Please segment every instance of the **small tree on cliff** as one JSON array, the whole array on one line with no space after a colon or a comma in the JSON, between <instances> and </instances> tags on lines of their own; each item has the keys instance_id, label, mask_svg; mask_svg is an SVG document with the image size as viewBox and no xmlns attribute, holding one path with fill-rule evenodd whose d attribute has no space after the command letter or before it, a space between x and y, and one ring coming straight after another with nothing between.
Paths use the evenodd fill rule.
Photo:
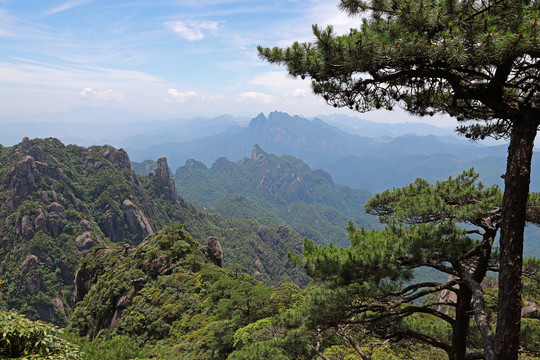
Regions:
<instances>
[{"instance_id":1,"label":"small tree on cliff","mask_svg":"<svg viewBox=\"0 0 540 360\"><path fill-rule=\"evenodd\" d=\"M516 360L519 347L523 237L534 140L540 124L540 1L534 0L341 0L340 8L353 16L368 11L371 18L363 20L359 29L351 29L349 34L340 36L334 35L332 27L324 29L314 26L313 30L316 40L312 43L294 43L289 49L259 47L259 56L272 63L284 64L291 75L313 78L313 91L335 107L347 107L359 111L383 108L390 110L397 104L410 113L422 116L438 113L446 113L465 123L458 131L474 139L489 136L510 138L501 221L501 255L499 279L499 300L496 349L496 359Z\"/></svg>"}]
</instances>

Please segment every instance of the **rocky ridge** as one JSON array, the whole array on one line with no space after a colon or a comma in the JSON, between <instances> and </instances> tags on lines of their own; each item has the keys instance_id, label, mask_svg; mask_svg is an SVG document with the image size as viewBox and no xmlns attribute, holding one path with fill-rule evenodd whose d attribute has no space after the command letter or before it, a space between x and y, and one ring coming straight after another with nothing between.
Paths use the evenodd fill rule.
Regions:
<instances>
[{"instance_id":1,"label":"rocky ridge","mask_svg":"<svg viewBox=\"0 0 540 360\"><path fill-rule=\"evenodd\" d=\"M62 325L66 324L75 303L80 300L84 291L73 297L74 290L92 279L93 274L82 275L74 282L81 259L87 254L96 251L108 251L114 243L125 244L123 249L128 253L148 236L155 234L164 226L175 223L184 224L186 229L200 242L212 235L222 239L221 259L215 245L209 253L216 256L208 261L223 261L223 254L232 253L224 258L231 263L241 263L252 275L256 270L257 259L266 269L258 278L269 282L295 279L299 283L303 281L299 271L291 268L283 269L287 262L284 254L278 254L265 243L271 240L257 236L257 222L228 220L202 213L179 196L165 158L158 159L155 172L146 177L137 176L131 169L129 157L125 151L108 146L95 146L88 148L63 144L57 139L25 139L21 143L12 147L0 147L0 278L7 281L0 303L4 308L17 309L30 318L48 321ZM162 264L158 259L147 264L148 271L160 273L170 265ZM285 251L300 252L301 239L293 235L295 246L284 246ZM274 229L271 236L281 239Z\"/></svg>"}]
</instances>

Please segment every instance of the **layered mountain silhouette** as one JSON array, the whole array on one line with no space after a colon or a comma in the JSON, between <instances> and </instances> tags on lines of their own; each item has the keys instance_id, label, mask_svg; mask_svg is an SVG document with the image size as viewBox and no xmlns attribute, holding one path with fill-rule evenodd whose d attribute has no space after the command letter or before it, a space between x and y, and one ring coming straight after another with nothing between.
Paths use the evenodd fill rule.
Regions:
<instances>
[{"instance_id":1,"label":"layered mountain silhouette","mask_svg":"<svg viewBox=\"0 0 540 360\"><path fill-rule=\"evenodd\" d=\"M260 114L251 120L248 126L244 128L238 126L232 127L221 133L189 141L168 142L143 149L127 148L133 161L141 161L166 156L173 168L184 165L187 159L196 159L208 166L221 156L233 161L238 161L250 156L252 147L256 144L269 153L280 155L291 155L301 159L312 168L320 168L330 173L335 182L355 188L378 192L396 186L403 186L413 181L418 177L423 177L430 181L441 180L473 167L480 173L482 181L488 184L504 185L501 176L505 171L507 145L483 146L481 142L473 143L448 135L448 128L440 136L430 135L407 135L396 137L385 136L375 137L362 136L359 132L352 134L318 119L312 120L279 112L272 112L267 116ZM540 191L540 183L533 180L531 185L533 191ZM533 178L540 161L536 157L533 161ZM374 125L370 123L370 130L365 133L372 135ZM417 129L420 125L411 125L411 130ZM425 134L426 129L421 128L419 132ZM399 125L401 131L404 125Z\"/></svg>"},{"instance_id":2,"label":"layered mountain silhouette","mask_svg":"<svg viewBox=\"0 0 540 360\"><path fill-rule=\"evenodd\" d=\"M354 221L357 227L373 228L378 225L377 219L364 213L363 205L371 196L370 192L335 184L330 174L322 170L313 170L301 160L289 155L278 156L264 152L258 144L252 148L251 157L237 162L233 162L223 157L216 160L209 169L202 162L192 159L187 160L185 165L176 170L175 179L180 193L188 199L203 206L207 209L226 217L256 219L262 223L275 225L284 224L289 225L302 235L322 244L332 243L348 247L348 236L345 229L349 220Z\"/></svg>"}]
</instances>

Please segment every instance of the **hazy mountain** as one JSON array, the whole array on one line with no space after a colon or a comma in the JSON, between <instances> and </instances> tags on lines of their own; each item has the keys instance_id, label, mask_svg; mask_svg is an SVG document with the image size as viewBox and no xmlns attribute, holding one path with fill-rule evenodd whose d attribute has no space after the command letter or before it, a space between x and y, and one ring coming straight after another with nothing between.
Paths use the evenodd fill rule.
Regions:
<instances>
[{"instance_id":1,"label":"hazy mountain","mask_svg":"<svg viewBox=\"0 0 540 360\"><path fill-rule=\"evenodd\" d=\"M408 134L421 135L430 135L443 136L454 135L454 127L439 127L424 123L417 122L397 123L380 123L366 120L356 117L340 114L333 114L331 115L320 115L316 117L331 125L337 127L347 132L367 137L381 137L385 136L396 137L403 136Z\"/></svg>"},{"instance_id":2,"label":"hazy mountain","mask_svg":"<svg viewBox=\"0 0 540 360\"><path fill-rule=\"evenodd\" d=\"M177 142L186 141L222 132L231 127L246 124L250 119L246 117L237 117L229 115L222 115L215 117L196 117L162 120L123 110L103 108L82 107L73 109L67 113L53 114L42 114L38 116L25 116L6 118L1 118L3 130L0 134L0 143L5 146L19 143L23 137L38 138L55 137L68 144L75 144L85 146L100 144L107 144L117 147L148 147L165 142Z\"/></svg>"},{"instance_id":3,"label":"hazy mountain","mask_svg":"<svg viewBox=\"0 0 540 360\"><path fill-rule=\"evenodd\" d=\"M310 120L280 112L271 112L267 118L263 113L251 120L247 128L231 128L222 133L186 142L171 142L153 146L146 149L128 147L127 149L134 161L154 159L160 156L167 156L172 166L181 166L187 159L194 158L208 165L221 156L225 157L233 161L238 161L249 155L253 145L258 144L268 152L279 155L291 155L300 158L312 167L320 167L320 164L333 162L345 156L352 155L393 157L397 154L426 155L460 151L474 153L480 147L467 143L456 143L456 138L428 136L404 136L397 138L387 137L370 138L352 134L330 125L319 119Z\"/></svg>"},{"instance_id":4,"label":"hazy mountain","mask_svg":"<svg viewBox=\"0 0 540 360\"><path fill-rule=\"evenodd\" d=\"M347 222L352 219L358 227L374 228L378 222L376 218L366 214L362 205L371 197L371 193L334 184L331 176L323 170L313 170L301 160L288 155L278 156L266 153L256 144L252 150L251 158L234 163L221 156L210 168L196 160L188 160L185 166L176 169L175 178L179 192L189 200L200 204L209 210L226 217L255 219L269 225L288 224L303 236L314 240L320 244L332 243L347 247L349 243L346 230Z\"/></svg>"},{"instance_id":5,"label":"hazy mountain","mask_svg":"<svg viewBox=\"0 0 540 360\"><path fill-rule=\"evenodd\" d=\"M480 180L489 186L495 184L504 187L504 181L502 177L506 170L506 147L491 147L472 152L443 153L430 155L402 155L398 152L395 157L369 156L350 156L344 157L334 162L319 165L331 174L336 182L356 188L366 189L372 192L379 192L394 187L406 186L417 178L423 178L431 182L444 179L450 176L454 176L467 169L474 168L480 175ZM540 168L540 160L539 156L534 156L532 165L531 192L540 192L540 183L538 175ZM493 152L495 155L486 155Z\"/></svg>"}]
</instances>

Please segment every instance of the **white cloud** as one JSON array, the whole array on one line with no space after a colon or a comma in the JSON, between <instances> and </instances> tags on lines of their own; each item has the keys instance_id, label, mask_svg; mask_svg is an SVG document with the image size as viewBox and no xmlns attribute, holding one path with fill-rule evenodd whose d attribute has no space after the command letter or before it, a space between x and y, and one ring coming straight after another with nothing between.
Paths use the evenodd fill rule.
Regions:
<instances>
[{"instance_id":1,"label":"white cloud","mask_svg":"<svg viewBox=\"0 0 540 360\"><path fill-rule=\"evenodd\" d=\"M267 104L274 103L277 101L277 97L272 95L260 93L258 92L244 92L237 96L237 98L238 102L246 104L253 103L253 102Z\"/></svg>"},{"instance_id":2,"label":"white cloud","mask_svg":"<svg viewBox=\"0 0 540 360\"><path fill-rule=\"evenodd\" d=\"M187 21L174 21L166 22L165 24L167 28L173 31L180 37L185 39L189 41L197 41L202 40L205 36L202 30L218 30L218 22L208 21L200 21L198 22L189 20Z\"/></svg>"},{"instance_id":3,"label":"white cloud","mask_svg":"<svg viewBox=\"0 0 540 360\"><path fill-rule=\"evenodd\" d=\"M182 103L186 102L189 98L197 97L197 93L193 91L183 92L181 92L176 89L168 89L167 93L167 97L163 101L170 102L175 102Z\"/></svg>"},{"instance_id":4,"label":"white cloud","mask_svg":"<svg viewBox=\"0 0 540 360\"><path fill-rule=\"evenodd\" d=\"M107 101L116 101L121 102L125 100L125 93L118 91L114 91L110 89L102 91L97 91L89 87L83 89L83 91L79 94L84 98L95 99Z\"/></svg>"},{"instance_id":5,"label":"white cloud","mask_svg":"<svg viewBox=\"0 0 540 360\"><path fill-rule=\"evenodd\" d=\"M308 93L308 92L306 89L296 88L295 89L289 92L285 92L283 95L283 97L287 98L288 97L301 98L305 97Z\"/></svg>"},{"instance_id":6,"label":"white cloud","mask_svg":"<svg viewBox=\"0 0 540 360\"><path fill-rule=\"evenodd\" d=\"M68 10L75 7L83 5L92 1L93 0L75 0L71 1L68 1L45 12L42 16L48 16L53 15L60 12Z\"/></svg>"}]
</instances>

